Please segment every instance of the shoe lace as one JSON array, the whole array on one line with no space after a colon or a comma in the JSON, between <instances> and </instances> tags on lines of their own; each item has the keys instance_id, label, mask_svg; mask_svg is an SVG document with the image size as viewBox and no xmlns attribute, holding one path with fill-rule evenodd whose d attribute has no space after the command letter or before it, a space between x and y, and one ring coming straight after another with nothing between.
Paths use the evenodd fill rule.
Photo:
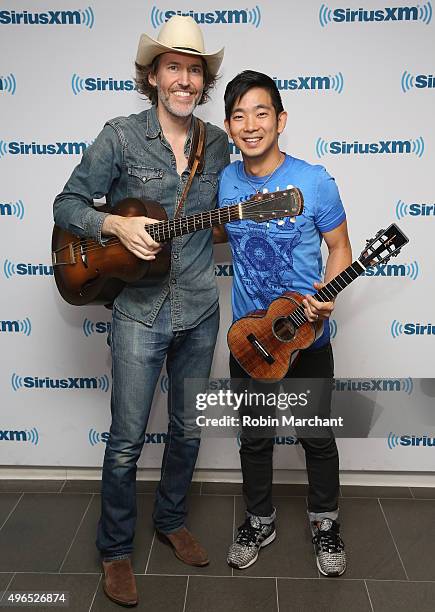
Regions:
<instances>
[{"instance_id":1,"label":"shoe lace","mask_svg":"<svg viewBox=\"0 0 435 612\"><path fill-rule=\"evenodd\" d=\"M326 530L319 530L313 538L313 542L319 546L323 551L331 553L341 553L344 549L344 543L339 534L338 530L333 525L330 529Z\"/></svg>"},{"instance_id":2,"label":"shoe lace","mask_svg":"<svg viewBox=\"0 0 435 612\"><path fill-rule=\"evenodd\" d=\"M238 528L237 543L239 544L251 546L256 544L256 543L260 530L254 527L251 523L250 519L248 517L243 524Z\"/></svg>"}]
</instances>

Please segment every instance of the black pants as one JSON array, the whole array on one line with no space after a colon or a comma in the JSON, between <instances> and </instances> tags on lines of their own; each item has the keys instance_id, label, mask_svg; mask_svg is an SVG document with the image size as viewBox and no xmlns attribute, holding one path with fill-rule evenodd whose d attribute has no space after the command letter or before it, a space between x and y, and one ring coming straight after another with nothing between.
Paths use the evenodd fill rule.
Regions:
<instances>
[{"instance_id":1,"label":"black pants","mask_svg":"<svg viewBox=\"0 0 435 612\"><path fill-rule=\"evenodd\" d=\"M339 463L338 452L333 432L329 429L327 438L298 438L305 451L309 487L308 498L308 509L314 521L312 514L332 513L338 509L339 483ZM273 459L274 437L254 437L245 435L242 429L240 454L243 479L243 493L247 511L255 516L270 517L274 511L272 499ZM332 348L329 343L319 349L300 352L293 368L287 373L285 378L333 378L334 370ZM231 355L230 360L230 368L231 378L250 378ZM323 415L330 413L331 394L329 390L325 395L322 411Z\"/></svg>"}]
</instances>

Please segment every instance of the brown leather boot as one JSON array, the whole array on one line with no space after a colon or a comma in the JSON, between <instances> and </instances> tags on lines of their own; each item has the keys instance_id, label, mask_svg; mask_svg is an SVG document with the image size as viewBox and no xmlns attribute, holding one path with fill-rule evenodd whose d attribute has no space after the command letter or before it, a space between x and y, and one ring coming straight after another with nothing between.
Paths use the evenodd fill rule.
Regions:
<instances>
[{"instance_id":1,"label":"brown leather boot","mask_svg":"<svg viewBox=\"0 0 435 612\"><path fill-rule=\"evenodd\" d=\"M187 529L185 526L176 531L168 534L159 533L168 540L172 546L175 554L180 560L189 565L196 566L204 566L209 564L209 561L207 552Z\"/></svg>"},{"instance_id":2,"label":"brown leather boot","mask_svg":"<svg viewBox=\"0 0 435 612\"><path fill-rule=\"evenodd\" d=\"M138 599L135 578L132 569L130 559L125 559L103 562L104 575L103 588L105 593L109 599L123 606L129 607L137 605Z\"/></svg>"}]
</instances>

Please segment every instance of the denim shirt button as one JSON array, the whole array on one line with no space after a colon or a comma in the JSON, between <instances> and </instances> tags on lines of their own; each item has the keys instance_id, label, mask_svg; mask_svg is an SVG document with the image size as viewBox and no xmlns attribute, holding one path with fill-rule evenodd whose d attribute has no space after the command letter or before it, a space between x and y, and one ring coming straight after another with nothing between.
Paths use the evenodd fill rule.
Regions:
<instances>
[{"instance_id":1,"label":"denim shirt button","mask_svg":"<svg viewBox=\"0 0 435 612\"><path fill-rule=\"evenodd\" d=\"M171 284L176 284L176 282L177 282L175 278L173 278L171 282L173 283Z\"/></svg>"},{"instance_id":2,"label":"denim shirt button","mask_svg":"<svg viewBox=\"0 0 435 612\"><path fill-rule=\"evenodd\" d=\"M174 253L173 255L173 259L178 260L179 257L177 253Z\"/></svg>"}]
</instances>

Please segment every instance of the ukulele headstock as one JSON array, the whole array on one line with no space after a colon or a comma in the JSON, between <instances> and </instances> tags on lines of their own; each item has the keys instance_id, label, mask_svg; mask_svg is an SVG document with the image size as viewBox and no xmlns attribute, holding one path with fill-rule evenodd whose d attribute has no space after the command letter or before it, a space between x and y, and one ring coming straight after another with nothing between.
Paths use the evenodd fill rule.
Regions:
<instances>
[{"instance_id":1,"label":"ukulele headstock","mask_svg":"<svg viewBox=\"0 0 435 612\"><path fill-rule=\"evenodd\" d=\"M367 240L365 249L360 255L359 260L362 265L366 268L388 262L391 257L395 257L400 253L401 249L409 240L396 224L392 223L386 230L381 229L376 233L375 237Z\"/></svg>"}]
</instances>

